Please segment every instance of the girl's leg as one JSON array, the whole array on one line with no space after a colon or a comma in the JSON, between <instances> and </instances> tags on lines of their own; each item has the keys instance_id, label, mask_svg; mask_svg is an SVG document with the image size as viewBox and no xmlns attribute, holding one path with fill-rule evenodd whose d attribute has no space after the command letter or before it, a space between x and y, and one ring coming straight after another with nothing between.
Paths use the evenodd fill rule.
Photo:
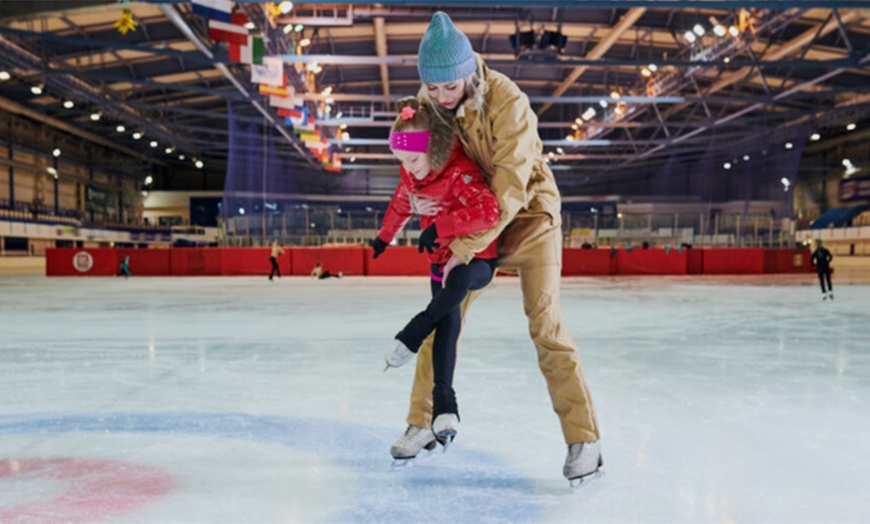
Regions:
<instances>
[{"instance_id":1,"label":"girl's leg","mask_svg":"<svg viewBox=\"0 0 870 524\"><path fill-rule=\"evenodd\" d=\"M494 273L494 261L476 259L466 265L461 265L455 268L450 274L446 284L442 286L440 279L441 267L433 266L433 277L431 281L433 297L426 309L414 317L396 336L409 350L416 353L423 341L435 328L438 322L458 307L469 291L484 288L491 280Z\"/></svg>"},{"instance_id":2,"label":"girl's leg","mask_svg":"<svg viewBox=\"0 0 870 524\"><path fill-rule=\"evenodd\" d=\"M818 276L822 293L826 293L825 283L824 278L824 273L820 271L819 270L818 275Z\"/></svg>"},{"instance_id":3,"label":"girl's leg","mask_svg":"<svg viewBox=\"0 0 870 524\"><path fill-rule=\"evenodd\" d=\"M827 284L827 288L829 292L832 291L831 276L831 275L830 271L826 271L825 274Z\"/></svg>"}]
</instances>

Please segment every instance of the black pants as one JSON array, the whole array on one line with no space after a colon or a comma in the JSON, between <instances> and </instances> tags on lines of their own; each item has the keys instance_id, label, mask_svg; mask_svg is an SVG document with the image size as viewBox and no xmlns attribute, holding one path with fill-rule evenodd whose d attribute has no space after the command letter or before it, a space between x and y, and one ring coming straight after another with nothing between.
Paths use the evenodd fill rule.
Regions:
<instances>
[{"instance_id":1,"label":"black pants","mask_svg":"<svg viewBox=\"0 0 870 524\"><path fill-rule=\"evenodd\" d=\"M274 275L277 275L280 279L281 275L278 263L276 257L270 257L270 260L272 268L269 277L270 281L272 279Z\"/></svg>"},{"instance_id":2,"label":"black pants","mask_svg":"<svg viewBox=\"0 0 870 524\"><path fill-rule=\"evenodd\" d=\"M825 270L818 270L818 276L822 292L824 293L832 291L831 276L830 270L829 269ZM827 282L827 291L825 286Z\"/></svg>"},{"instance_id":3,"label":"black pants","mask_svg":"<svg viewBox=\"0 0 870 524\"><path fill-rule=\"evenodd\" d=\"M442 274L443 266L432 264L430 285L432 293L432 299L426 309L414 317L396 337L400 340L413 352L417 352L424 339L434 330L435 334L432 352L432 359L434 379L433 398L433 417L446 413L458 413L455 395L452 386L456 361L456 350L461 328L460 305L470 290L481 289L491 282L495 269L495 260L474 259L468 265L459 265L451 271L445 285L442 285Z\"/></svg>"}]
</instances>

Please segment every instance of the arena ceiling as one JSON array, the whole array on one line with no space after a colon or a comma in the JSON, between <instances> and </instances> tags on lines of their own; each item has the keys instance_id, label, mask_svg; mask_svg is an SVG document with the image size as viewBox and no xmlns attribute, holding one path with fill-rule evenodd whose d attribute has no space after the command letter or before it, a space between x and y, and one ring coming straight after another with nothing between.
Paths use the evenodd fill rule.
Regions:
<instances>
[{"instance_id":1,"label":"arena ceiling","mask_svg":"<svg viewBox=\"0 0 870 524\"><path fill-rule=\"evenodd\" d=\"M846 142L868 142L870 94L870 2L826 0L808 1L523 1L471 2L465 1L297 2L289 15L276 15L262 2L237 2L235 7L253 21L251 32L266 37L266 54L285 56L291 84L318 119L343 163L342 173L325 172L250 81L249 66L230 62L225 44L213 43L207 36L207 20L193 13L189 2L9 1L0 3L0 69L9 75L0 80L0 111L41 122L79 141L90 141L144 166L162 165L169 173L194 170L193 159L202 160L211 173L225 171L228 152L228 105L240 121L266 125L267 135L311 182L312 191L384 195L394 188L398 167L385 145L395 99L417 93L416 49L434 11L446 10L490 66L510 76L528 94L539 117L544 149L565 194L617 192L621 180L652 175L668 157L690 160L710 151L711 144L725 149L758 136L785 136L802 122L821 137L814 143L807 135L805 154L821 154ZM562 49L515 49L511 36L528 32L559 32L567 38ZM122 35L114 25L128 9L138 26Z\"/></svg>"}]
</instances>

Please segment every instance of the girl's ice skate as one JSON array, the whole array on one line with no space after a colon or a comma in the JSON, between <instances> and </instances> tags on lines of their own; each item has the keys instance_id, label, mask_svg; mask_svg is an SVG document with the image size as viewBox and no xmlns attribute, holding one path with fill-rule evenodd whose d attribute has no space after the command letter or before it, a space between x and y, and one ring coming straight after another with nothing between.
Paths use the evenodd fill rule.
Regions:
<instances>
[{"instance_id":1,"label":"girl's ice skate","mask_svg":"<svg viewBox=\"0 0 870 524\"><path fill-rule=\"evenodd\" d=\"M386 366L384 372L391 367L399 367L407 363L415 355L401 340L396 340L396 344L393 349L388 352L385 358Z\"/></svg>"},{"instance_id":2,"label":"girl's ice skate","mask_svg":"<svg viewBox=\"0 0 870 524\"><path fill-rule=\"evenodd\" d=\"M453 413L443 413L435 418L432 427L432 431L438 443L442 444L445 452L452 442L458 432L459 422L458 415Z\"/></svg>"}]
</instances>

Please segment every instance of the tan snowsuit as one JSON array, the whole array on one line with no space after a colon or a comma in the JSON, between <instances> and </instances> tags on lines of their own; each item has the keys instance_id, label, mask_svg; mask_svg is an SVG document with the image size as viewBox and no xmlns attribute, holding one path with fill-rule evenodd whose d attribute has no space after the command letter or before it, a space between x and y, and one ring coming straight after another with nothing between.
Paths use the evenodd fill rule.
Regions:
<instances>
[{"instance_id":1,"label":"tan snowsuit","mask_svg":"<svg viewBox=\"0 0 870 524\"><path fill-rule=\"evenodd\" d=\"M546 380L554 409L559 417L566 444L599 440L599 432L590 393L585 382L576 345L563 323L559 298L562 254L561 221L561 200L552 171L542 158L542 144L537 131L537 119L525 94L505 75L489 69L477 55L478 66L489 85L483 112L479 112L468 103L457 111L458 134L467 155L477 162L488 179L500 206L500 218L495 228L476 234L457 238L449 245L455 256L466 263L498 237L498 269L518 272L531 337L537 350L539 366ZM431 361L432 335L420 348L407 423L421 427L431 427L433 375ZM463 323L469 304L480 294L472 291L462 305Z\"/></svg>"}]
</instances>

